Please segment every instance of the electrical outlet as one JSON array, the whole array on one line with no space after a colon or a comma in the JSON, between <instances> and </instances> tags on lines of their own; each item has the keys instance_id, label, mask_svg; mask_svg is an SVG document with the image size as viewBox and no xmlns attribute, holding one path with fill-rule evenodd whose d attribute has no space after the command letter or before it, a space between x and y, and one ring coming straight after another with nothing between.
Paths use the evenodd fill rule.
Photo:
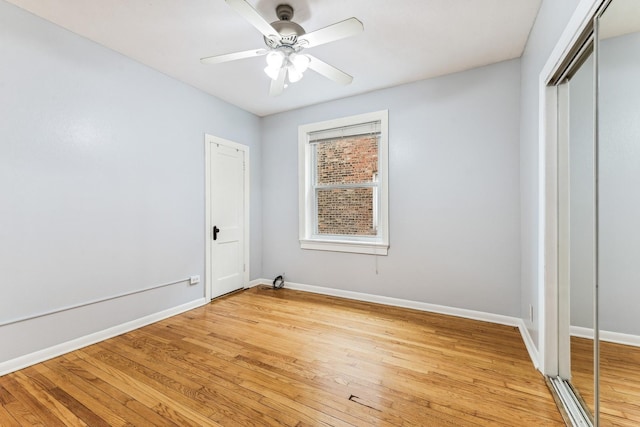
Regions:
<instances>
[{"instance_id":1,"label":"electrical outlet","mask_svg":"<svg viewBox=\"0 0 640 427\"><path fill-rule=\"evenodd\" d=\"M192 285L200 283L200 276L198 275L194 275L196 276L190 276L190 284Z\"/></svg>"},{"instance_id":2,"label":"electrical outlet","mask_svg":"<svg viewBox=\"0 0 640 427\"><path fill-rule=\"evenodd\" d=\"M531 303L529 306L529 318L530 322L533 322L533 314L534 316L533 306Z\"/></svg>"}]
</instances>

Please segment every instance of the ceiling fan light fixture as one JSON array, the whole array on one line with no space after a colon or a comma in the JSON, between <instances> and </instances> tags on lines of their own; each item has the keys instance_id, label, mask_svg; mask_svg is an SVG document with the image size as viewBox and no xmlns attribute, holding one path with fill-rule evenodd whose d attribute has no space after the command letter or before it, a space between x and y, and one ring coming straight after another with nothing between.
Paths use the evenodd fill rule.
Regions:
<instances>
[{"instance_id":1,"label":"ceiling fan light fixture","mask_svg":"<svg viewBox=\"0 0 640 427\"><path fill-rule=\"evenodd\" d=\"M289 60L291 63L299 73L303 73L309 68L310 58L303 54L293 53L289 56Z\"/></svg>"},{"instance_id":2,"label":"ceiling fan light fixture","mask_svg":"<svg viewBox=\"0 0 640 427\"><path fill-rule=\"evenodd\" d=\"M281 67L274 67L270 65L268 65L268 66L264 68L264 72L273 80L277 80Z\"/></svg>"},{"instance_id":3,"label":"ceiling fan light fixture","mask_svg":"<svg viewBox=\"0 0 640 427\"><path fill-rule=\"evenodd\" d=\"M296 69L295 65L291 65L287 66L287 70L288 78L289 82L294 83L300 81L303 76L302 72Z\"/></svg>"},{"instance_id":4,"label":"ceiling fan light fixture","mask_svg":"<svg viewBox=\"0 0 640 427\"><path fill-rule=\"evenodd\" d=\"M267 54L266 59L268 66L279 69L283 66L284 63L286 58L284 53L281 51L277 50L273 50Z\"/></svg>"},{"instance_id":5,"label":"ceiling fan light fixture","mask_svg":"<svg viewBox=\"0 0 640 427\"><path fill-rule=\"evenodd\" d=\"M270 96L279 96L288 84L296 82L302 79L304 72L309 68L321 75L340 84L350 84L353 77L313 56L301 53L303 50L346 38L362 32L364 28L362 22L353 17L308 33L298 24L292 21L293 15L293 6L286 4L281 4L276 7L276 14L279 20L275 22L270 23L250 4L250 0L225 0L228 4L262 34L267 48L232 53L201 58L202 64L215 64L266 55L267 66L263 70L272 81L269 92Z\"/></svg>"}]
</instances>

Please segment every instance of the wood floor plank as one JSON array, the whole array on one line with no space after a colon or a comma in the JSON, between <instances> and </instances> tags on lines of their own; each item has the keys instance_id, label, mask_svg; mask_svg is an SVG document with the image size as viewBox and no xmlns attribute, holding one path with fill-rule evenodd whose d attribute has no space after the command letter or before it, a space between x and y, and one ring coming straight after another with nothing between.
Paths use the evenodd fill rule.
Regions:
<instances>
[{"instance_id":1,"label":"wood floor plank","mask_svg":"<svg viewBox=\"0 0 640 427\"><path fill-rule=\"evenodd\" d=\"M17 421L8 411L4 406L0 406L0 425L6 427L19 427L20 425Z\"/></svg>"},{"instance_id":2,"label":"wood floor plank","mask_svg":"<svg viewBox=\"0 0 640 427\"><path fill-rule=\"evenodd\" d=\"M14 401L3 406L21 426L46 426L43 421L32 412L28 408L18 401Z\"/></svg>"},{"instance_id":3,"label":"wood floor plank","mask_svg":"<svg viewBox=\"0 0 640 427\"><path fill-rule=\"evenodd\" d=\"M86 426L87 424L80 419L50 394L47 391L37 379L29 376L29 370L26 369L21 372L17 372L14 377L19 384L24 390L32 395L37 401L42 403L64 426Z\"/></svg>"},{"instance_id":4,"label":"wood floor plank","mask_svg":"<svg viewBox=\"0 0 640 427\"><path fill-rule=\"evenodd\" d=\"M87 424L93 426L124 426L128 423L116 412L98 398L94 398L94 390L85 386L65 370L60 362L59 358L36 365L35 369L46 378L54 385L47 391Z\"/></svg>"},{"instance_id":5,"label":"wood floor plank","mask_svg":"<svg viewBox=\"0 0 640 427\"><path fill-rule=\"evenodd\" d=\"M38 399L22 387L17 381L17 376L10 376L4 384L5 389L9 392L28 409L29 412L37 416L46 426L58 426L63 427L64 423L50 411L46 405L38 401Z\"/></svg>"},{"instance_id":6,"label":"wood floor plank","mask_svg":"<svg viewBox=\"0 0 640 427\"><path fill-rule=\"evenodd\" d=\"M198 384L198 381L202 382L203 372L188 364L182 364L170 357L159 356L162 352L153 351L148 340L129 340L124 337L119 337L112 342L111 347L121 353L127 354L129 359L152 369L161 370L166 375L172 374L174 380L184 383ZM215 381L215 376L206 376L210 384L206 386L200 386L197 391L210 402L215 402L214 404L229 410L237 405L241 405L245 407L251 420L265 426L282 424L275 419L279 415L274 412L269 413L268 408L254 403L260 397L257 393L252 396L246 396L241 393L237 393L229 384L221 384ZM136 352L131 352L130 348L135 348ZM223 389L226 393L219 393Z\"/></svg>"},{"instance_id":7,"label":"wood floor plank","mask_svg":"<svg viewBox=\"0 0 640 427\"><path fill-rule=\"evenodd\" d=\"M626 345L606 342L600 342L600 394L601 426L640 426L640 360L640 348ZM579 337L571 337L572 382L592 412L593 410L594 395L593 374L593 340Z\"/></svg>"},{"instance_id":8,"label":"wood floor plank","mask_svg":"<svg viewBox=\"0 0 640 427\"><path fill-rule=\"evenodd\" d=\"M16 418L12 414L9 410L9 406L17 401L0 383L0 426L19 426L20 424Z\"/></svg>"},{"instance_id":9,"label":"wood floor plank","mask_svg":"<svg viewBox=\"0 0 640 427\"><path fill-rule=\"evenodd\" d=\"M519 425L554 426L564 425L541 375L533 368L517 328L434 314L283 289L257 287L215 301L207 305L21 371L0 378L0 425L31 425L28 423L78 425L238 426L508 426Z\"/></svg>"},{"instance_id":10,"label":"wood floor plank","mask_svg":"<svg viewBox=\"0 0 640 427\"><path fill-rule=\"evenodd\" d=\"M212 417L216 411L197 398L196 394L196 390L189 389L178 383L176 383L161 374L133 362L122 355L111 351L111 347L107 348L97 347L99 348L86 350L94 358L114 369L124 372L129 376L151 389L158 390L168 401L175 401L192 408L207 418Z\"/></svg>"},{"instance_id":11,"label":"wood floor plank","mask_svg":"<svg viewBox=\"0 0 640 427\"><path fill-rule=\"evenodd\" d=\"M160 391L143 383L136 380L125 372L106 364L82 350L74 352L86 363L82 366L89 373L123 390L126 390L129 395L147 407L153 408L157 412L172 421L181 426L212 426L210 425L219 426L219 424L215 423L197 411L197 410L171 399ZM169 410L166 408L167 404L164 402L170 402Z\"/></svg>"},{"instance_id":12,"label":"wood floor plank","mask_svg":"<svg viewBox=\"0 0 640 427\"><path fill-rule=\"evenodd\" d=\"M204 376L210 383L206 388L212 390L226 390L230 399L240 404L253 409L255 413L263 415L262 419L263 425L296 425L298 420L286 414L276 411L260 402L262 395L243 387L232 381L233 378L226 379L218 375L218 370L212 369L206 369L206 365L199 363L193 363L185 359L187 355L178 348L166 351L170 345L154 341L152 336L147 337L142 334L129 334L119 338L135 346L148 357L154 356L160 358L163 364L173 366L188 378L201 381Z\"/></svg>"},{"instance_id":13,"label":"wood floor plank","mask_svg":"<svg viewBox=\"0 0 640 427\"><path fill-rule=\"evenodd\" d=\"M129 422L135 425L142 425L150 423L157 426L170 427L176 427L179 425L161 416L145 405L125 393L120 389L99 378L87 371L81 358L75 357L63 356L60 361L60 365L71 375L76 377L76 385L85 389L94 391L90 394L99 401L104 402L109 408L123 417Z\"/></svg>"},{"instance_id":14,"label":"wood floor plank","mask_svg":"<svg viewBox=\"0 0 640 427\"><path fill-rule=\"evenodd\" d=\"M260 402L271 407L275 406L269 400L280 400L291 401L299 397L300 391L294 388L290 382L286 381L283 382L284 378L278 378L274 374L258 376L257 372L249 367L237 365L235 357L230 358L224 357L221 358L211 353L206 356L196 357L193 349L192 352L185 355L189 362L206 371L211 379L217 377L226 382L225 389L235 389L239 388L260 397ZM309 418L309 421L316 420L316 422L321 421L325 418L334 424L340 420L333 420L321 412L314 413L315 418ZM270 388L274 388L278 391L278 395L269 395L269 399L265 399L264 392ZM285 421L287 412L280 412L279 421ZM297 411L295 414L304 416L308 409L304 407L302 411ZM259 381L260 385L252 386L251 381ZM274 384L274 381L280 381L280 384Z\"/></svg>"}]
</instances>

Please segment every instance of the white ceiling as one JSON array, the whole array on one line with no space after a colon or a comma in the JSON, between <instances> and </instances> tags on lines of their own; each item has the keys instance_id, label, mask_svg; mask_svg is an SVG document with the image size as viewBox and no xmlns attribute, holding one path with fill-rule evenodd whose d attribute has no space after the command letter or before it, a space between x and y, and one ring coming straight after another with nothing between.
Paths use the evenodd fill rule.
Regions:
<instances>
[{"instance_id":1,"label":"white ceiling","mask_svg":"<svg viewBox=\"0 0 640 427\"><path fill-rule=\"evenodd\" d=\"M542 0L248 0L270 22L275 20L275 5L282 3L293 5L295 12L293 19L309 32L353 16L363 22L365 31L357 36L310 49L310 53L355 77L350 86L341 86L308 70L301 81L292 85L279 97L268 97L269 79L264 73L265 59L261 57L214 65L201 65L198 58L264 47L262 35L222 0L7 0L12 3L74 32L253 113L263 116L300 107L468 69L518 57L522 54L529 33Z\"/></svg>"},{"instance_id":2,"label":"white ceiling","mask_svg":"<svg viewBox=\"0 0 640 427\"><path fill-rule=\"evenodd\" d=\"M616 0L609 4L602 17L600 27L600 38L607 38L620 36L640 31L640 1L636 0Z\"/></svg>"}]
</instances>

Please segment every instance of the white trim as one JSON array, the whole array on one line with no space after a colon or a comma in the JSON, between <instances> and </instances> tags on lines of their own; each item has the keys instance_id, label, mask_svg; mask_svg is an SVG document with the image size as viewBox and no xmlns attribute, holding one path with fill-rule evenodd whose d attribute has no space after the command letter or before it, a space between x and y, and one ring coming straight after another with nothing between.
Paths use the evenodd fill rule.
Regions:
<instances>
[{"instance_id":1,"label":"white trim","mask_svg":"<svg viewBox=\"0 0 640 427\"><path fill-rule=\"evenodd\" d=\"M570 20L551 53L542 70L539 76L543 79L542 84L546 86L547 83L556 72L561 64L568 55L580 36L588 26L592 24L592 21L597 11L606 0L581 0L577 6Z\"/></svg>"},{"instance_id":2,"label":"white trim","mask_svg":"<svg viewBox=\"0 0 640 427\"><path fill-rule=\"evenodd\" d=\"M598 340L613 343L637 347L640 347L640 335L635 335L616 332L608 331L602 331L601 329ZM577 337L592 339L594 338L594 331L592 328L588 328L575 326L571 326L571 335Z\"/></svg>"},{"instance_id":3,"label":"white trim","mask_svg":"<svg viewBox=\"0 0 640 427\"><path fill-rule=\"evenodd\" d=\"M555 87L547 87L548 84L583 32L591 22L597 10L606 0L581 0L557 43L548 58L539 76L539 165L538 172L539 176L538 245L538 293L539 333L538 352L541 356L539 369L546 375L556 376L558 371L558 312L557 252L558 234L551 229L557 220L557 198L555 192L557 185L556 153L557 149L557 91Z\"/></svg>"},{"instance_id":4,"label":"white trim","mask_svg":"<svg viewBox=\"0 0 640 427\"><path fill-rule=\"evenodd\" d=\"M523 320L519 318L478 311L408 300L363 293L311 285L307 285L298 283L285 282L285 288L319 294L340 297L353 300L370 302L434 313L447 315L505 325L518 327L525 346L532 362L535 368L539 370L539 356L534 343ZM251 282L252 287L260 284L271 285L271 281L267 279L256 279Z\"/></svg>"},{"instance_id":5,"label":"white trim","mask_svg":"<svg viewBox=\"0 0 640 427\"><path fill-rule=\"evenodd\" d=\"M558 132L557 141L557 208L557 239L558 243L557 250L557 313L558 376L564 379L571 379L570 328L570 271L569 267L570 261L570 163L569 130L569 83L562 83L557 86L557 126Z\"/></svg>"},{"instance_id":6,"label":"white trim","mask_svg":"<svg viewBox=\"0 0 640 427\"><path fill-rule=\"evenodd\" d=\"M545 319L544 327L539 327L539 352L542 356L540 363L541 371L547 376L558 376L558 270L557 187L557 88L544 86L541 90L540 106L541 110L540 119L544 128L540 137L543 142L540 146L540 162L542 171L540 177L541 198L540 207L540 226L541 240L539 248L542 252L539 258L541 276L539 306L539 319Z\"/></svg>"},{"instance_id":7,"label":"white trim","mask_svg":"<svg viewBox=\"0 0 640 427\"><path fill-rule=\"evenodd\" d=\"M593 339L594 337L594 332L593 328L589 328L576 326L571 326L570 329L570 335L573 336L582 338Z\"/></svg>"},{"instance_id":8,"label":"white trim","mask_svg":"<svg viewBox=\"0 0 640 427\"><path fill-rule=\"evenodd\" d=\"M267 279L256 279L249 281L246 287L245 285L245 289L248 289L257 286L261 284L265 284L266 280Z\"/></svg>"},{"instance_id":9,"label":"white trim","mask_svg":"<svg viewBox=\"0 0 640 427\"><path fill-rule=\"evenodd\" d=\"M422 311L448 315L499 324L513 326L519 326L521 319L514 317L459 308L414 301L389 297L337 289L297 283L286 282L285 287L291 289L355 300L382 304L392 306L413 309Z\"/></svg>"},{"instance_id":10,"label":"white trim","mask_svg":"<svg viewBox=\"0 0 640 427\"><path fill-rule=\"evenodd\" d=\"M346 117L320 122L300 125L298 129L298 171L299 203L299 238L302 249L322 250L380 255L387 255L387 250L389 246L389 238L388 169L388 109L374 112ZM362 241L352 240L332 240L326 237L319 239L314 238L313 221L312 217L314 210L311 185L312 173L310 165L312 156L309 141L309 134L318 131L349 126L375 121L380 121L380 137L378 151L379 170L378 175L381 179L378 183L378 194L380 205L378 213L378 226L380 234L372 244L371 238Z\"/></svg>"},{"instance_id":11,"label":"white trim","mask_svg":"<svg viewBox=\"0 0 640 427\"><path fill-rule=\"evenodd\" d=\"M300 240L300 245L302 249L323 250L328 251L357 253L377 255L388 255L388 245L381 243L355 242L334 240L329 241L319 240Z\"/></svg>"},{"instance_id":12,"label":"white trim","mask_svg":"<svg viewBox=\"0 0 640 427\"><path fill-rule=\"evenodd\" d=\"M536 369L540 369L540 365L539 354L537 350L534 342L525 323L523 319L519 319L518 327L531 360L533 364Z\"/></svg>"},{"instance_id":13,"label":"white trim","mask_svg":"<svg viewBox=\"0 0 640 427\"><path fill-rule=\"evenodd\" d=\"M415 301L377 295L344 290L319 286L290 282L286 281L284 287L290 289L360 301L376 303L392 306L448 315L476 320L511 326L520 327L522 319L515 317L459 308L433 304ZM257 284L264 284L271 285L270 279L256 279Z\"/></svg>"},{"instance_id":14,"label":"white trim","mask_svg":"<svg viewBox=\"0 0 640 427\"><path fill-rule=\"evenodd\" d=\"M211 300L212 290L212 268L211 263L212 243L211 232L212 228L211 219L211 211L212 203L210 195L211 191L210 185L211 175L211 144L215 143L244 152L244 225L244 264L243 285L245 288L249 284L250 270L250 150L248 146L241 144L212 135L205 134L205 200L206 203L205 212L205 297L207 301Z\"/></svg>"},{"instance_id":15,"label":"white trim","mask_svg":"<svg viewBox=\"0 0 640 427\"><path fill-rule=\"evenodd\" d=\"M137 319L63 343L22 356L0 363L0 376L16 371L70 352L122 334L165 319L204 305L208 302L203 298Z\"/></svg>"}]
</instances>

